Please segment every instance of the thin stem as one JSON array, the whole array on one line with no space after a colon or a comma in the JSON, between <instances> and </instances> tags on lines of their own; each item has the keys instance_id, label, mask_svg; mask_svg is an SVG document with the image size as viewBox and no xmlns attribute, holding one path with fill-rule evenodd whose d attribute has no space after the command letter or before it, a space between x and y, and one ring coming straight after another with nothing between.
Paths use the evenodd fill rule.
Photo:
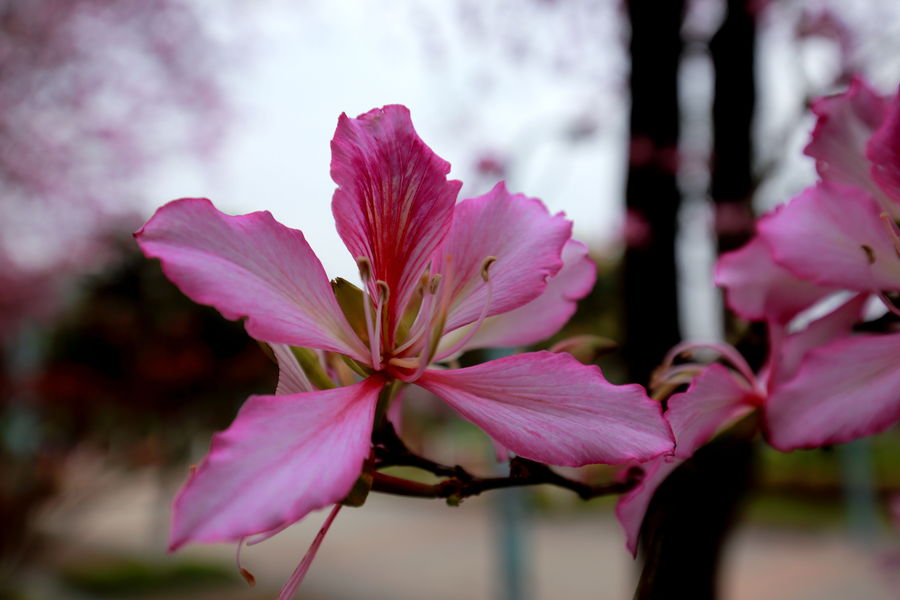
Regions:
<instances>
[{"instance_id":1,"label":"thin stem","mask_svg":"<svg viewBox=\"0 0 900 600\"><path fill-rule=\"evenodd\" d=\"M444 498L451 504L457 504L467 497L474 496L493 489L548 484L570 490L585 500L601 496L625 493L634 488L643 479L644 473L640 467L631 467L621 480L594 485L566 478L554 471L547 465L519 457L513 458L509 464L509 475L505 477L477 477L458 465L450 466L439 463L418 455L411 451L400 438L390 421L383 420L373 435L374 449L374 470L371 490L396 495L427 498ZM445 478L438 483L429 484L408 480L377 471L391 466L411 466Z\"/></svg>"},{"instance_id":2,"label":"thin stem","mask_svg":"<svg viewBox=\"0 0 900 600\"><path fill-rule=\"evenodd\" d=\"M453 475L435 484L425 484L381 473L376 471L373 480L372 491L412 497L433 498L445 498L452 504L457 504L467 497L478 495L483 492L496 489L546 484L554 485L572 491L585 500L601 496L625 493L634 488L643 479L643 471L637 467L630 469L623 480L593 485L563 477L544 464L517 457L510 460L510 474L506 477L496 477L480 478L472 475L459 466L449 467L423 459L415 464L411 461L391 464L406 464L410 466L416 466L437 474L445 475L449 473Z\"/></svg>"}]
</instances>

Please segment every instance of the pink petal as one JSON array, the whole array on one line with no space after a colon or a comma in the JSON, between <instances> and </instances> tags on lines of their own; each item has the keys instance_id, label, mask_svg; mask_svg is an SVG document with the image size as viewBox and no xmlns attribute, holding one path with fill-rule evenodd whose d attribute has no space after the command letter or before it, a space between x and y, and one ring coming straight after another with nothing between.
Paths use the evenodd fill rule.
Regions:
<instances>
[{"instance_id":1,"label":"pink petal","mask_svg":"<svg viewBox=\"0 0 900 600\"><path fill-rule=\"evenodd\" d=\"M675 457L688 458L700 447L710 440L721 427L749 413L754 407L762 404L763 400L750 384L730 370L720 364L712 364L693 380L687 391L672 396L669 400L665 416L672 428L676 441Z\"/></svg>"},{"instance_id":2,"label":"pink petal","mask_svg":"<svg viewBox=\"0 0 900 600\"><path fill-rule=\"evenodd\" d=\"M440 397L464 417L485 431L506 448L523 457L555 465L576 466L595 463L617 464L635 460L645 460L672 450L671 433L661 414L660 405L647 397L642 387L635 385L615 386L605 380L598 367L583 365L567 354L537 352L507 357L463 369L426 371L417 383Z\"/></svg>"},{"instance_id":3,"label":"pink petal","mask_svg":"<svg viewBox=\"0 0 900 600\"><path fill-rule=\"evenodd\" d=\"M812 322L803 330L793 333L773 344L771 352L773 357L768 380L768 388L773 389L792 378L796 373L804 356L812 349L824 346L831 342L851 334L853 325L860 321L864 307L869 297L866 293L855 296L834 311Z\"/></svg>"},{"instance_id":4,"label":"pink petal","mask_svg":"<svg viewBox=\"0 0 900 600\"><path fill-rule=\"evenodd\" d=\"M822 285L829 285L860 291L900 290L900 257L893 237L880 217L882 209L871 196L857 189L821 183L806 190L796 197L777 214L759 223L760 234L771 248L773 258L798 276Z\"/></svg>"},{"instance_id":5,"label":"pink petal","mask_svg":"<svg viewBox=\"0 0 900 600\"><path fill-rule=\"evenodd\" d=\"M451 165L433 153L418 136L413 127L408 110L404 106L393 105L373 110L354 119L341 114L332 143L331 176L339 187L334 194L332 208L339 234L354 258L365 257L371 262L373 280L369 282L370 292L377 298L376 279L386 282L390 289L388 314L392 324L400 318L398 313L410 298L433 253L448 231L452 218L454 206L461 183L445 179Z\"/></svg>"},{"instance_id":6,"label":"pink petal","mask_svg":"<svg viewBox=\"0 0 900 600\"><path fill-rule=\"evenodd\" d=\"M210 453L182 489L174 503L170 549L174 550L188 542L213 542L237 540L246 536L278 529L297 521L311 511L339 502L350 490L360 473L364 460L368 457L375 405L383 382L375 377L351 386L284 396L252 396L246 402L229 429L213 437Z\"/></svg>"},{"instance_id":7,"label":"pink petal","mask_svg":"<svg viewBox=\"0 0 900 600\"><path fill-rule=\"evenodd\" d=\"M769 441L775 447L784 451L845 442L885 430L900 419L900 334L870 335L842 339L807 354L794 378L773 392L768 403L766 413Z\"/></svg>"},{"instance_id":8,"label":"pink petal","mask_svg":"<svg viewBox=\"0 0 900 600\"><path fill-rule=\"evenodd\" d=\"M442 302L450 308L445 331L450 331L477 320L488 300L488 286L480 274L488 256L497 259L489 267L491 294L487 316L501 314L519 307L537 298L547 286L547 280L559 272L563 265L561 253L571 234L571 223L560 214L552 216L540 201L520 194L510 194L501 181L486 195L465 200L457 205L452 226L444 243L435 255L433 272L441 274L440 291Z\"/></svg>"},{"instance_id":9,"label":"pink petal","mask_svg":"<svg viewBox=\"0 0 900 600\"><path fill-rule=\"evenodd\" d=\"M773 262L769 248L760 237L756 236L742 248L725 254L718 261L715 272L715 283L725 289L728 306L743 318L749 320L765 320L785 324L800 312L835 290L799 279L786 269ZM762 220L774 218L771 214Z\"/></svg>"},{"instance_id":10,"label":"pink petal","mask_svg":"<svg viewBox=\"0 0 900 600\"><path fill-rule=\"evenodd\" d=\"M492 347L515 347L526 346L548 338L558 332L574 313L577 307L577 302L590 292L596 280L596 266L589 256L587 247L581 242L569 239L562 250L563 267L555 276L549 279L543 293L532 301L511 311L487 318L475 334L465 346L464 350ZM456 331L467 332L467 326Z\"/></svg>"},{"instance_id":11,"label":"pink petal","mask_svg":"<svg viewBox=\"0 0 900 600\"><path fill-rule=\"evenodd\" d=\"M229 319L247 318L246 329L251 336L259 340L332 350L362 360L366 351L341 312L321 264L299 231L282 226L267 212L256 212L240 216L231 216L218 212L208 199L189 198L171 202L161 208L135 236L145 255L160 259L165 273L184 293L197 302L213 306Z\"/></svg>"},{"instance_id":12,"label":"pink petal","mask_svg":"<svg viewBox=\"0 0 900 600\"><path fill-rule=\"evenodd\" d=\"M309 380L289 346L285 344L268 344L276 358L279 370L278 379L275 395L284 395L315 391L317 389Z\"/></svg>"},{"instance_id":13,"label":"pink petal","mask_svg":"<svg viewBox=\"0 0 900 600\"><path fill-rule=\"evenodd\" d=\"M810 142L803 152L816 159L816 168L822 179L829 182L857 187L873 194L877 191L870 174L871 166L865 155L867 142L884 118L887 108L885 99L876 94L861 78L855 78L847 92L818 99L812 103L812 110L818 117Z\"/></svg>"},{"instance_id":14,"label":"pink petal","mask_svg":"<svg viewBox=\"0 0 900 600\"><path fill-rule=\"evenodd\" d=\"M891 103L886 117L878 130L868 142L867 155L872 164L872 175L874 179L886 195L885 207L895 220L900 220L900 91Z\"/></svg>"},{"instance_id":15,"label":"pink petal","mask_svg":"<svg viewBox=\"0 0 900 600\"><path fill-rule=\"evenodd\" d=\"M616 505L616 515L625 533L627 549L636 557L640 530L648 507L657 489L663 482L684 460L667 455L658 457L648 462L639 465L644 471L644 477L638 485L627 493L621 496Z\"/></svg>"}]
</instances>

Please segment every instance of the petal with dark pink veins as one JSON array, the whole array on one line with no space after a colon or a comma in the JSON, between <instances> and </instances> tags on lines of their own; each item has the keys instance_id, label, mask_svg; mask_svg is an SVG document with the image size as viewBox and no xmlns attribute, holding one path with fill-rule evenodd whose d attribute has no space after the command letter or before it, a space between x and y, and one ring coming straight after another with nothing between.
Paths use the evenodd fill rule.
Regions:
<instances>
[{"instance_id":1,"label":"petal with dark pink veins","mask_svg":"<svg viewBox=\"0 0 900 600\"><path fill-rule=\"evenodd\" d=\"M885 207L895 220L900 220L900 91L892 101L886 117L877 131L868 142L866 154L872 164L872 176L887 197Z\"/></svg>"},{"instance_id":2,"label":"petal with dark pink veins","mask_svg":"<svg viewBox=\"0 0 900 600\"><path fill-rule=\"evenodd\" d=\"M374 412L382 381L374 377L351 386L291 395L249 397L229 429L214 436L209 454L179 493L174 503L170 545L171 551L189 542L235 541L247 536L279 529L302 518L311 511L331 505L343 499L352 488L370 451Z\"/></svg>"},{"instance_id":3,"label":"petal with dark pink veins","mask_svg":"<svg viewBox=\"0 0 900 600\"><path fill-rule=\"evenodd\" d=\"M715 284L724 288L728 306L746 320L769 321L784 325L802 311L837 289L821 286L801 279L773 261L770 249L760 237L756 236L751 241L741 248L723 255L716 265ZM763 220L773 218L778 212L763 218Z\"/></svg>"},{"instance_id":4,"label":"petal with dark pink veins","mask_svg":"<svg viewBox=\"0 0 900 600\"><path fill-rule=\"evenodd\" d=\"M577 307L577 302L590 292L596 280L596 266L589 256L587 247L581 242L570 239L562 249L563 268L550 279L541 295L530 302L511 311L492 317L488 317L462 350L478 348L516 347L526 346L546 339L559 331L573 315ZM456 337L452 333L438 351L451 344ZM458 336L464 335L471 325L455 330Z\"/></svg>"},{"instance_id":5,"label":"petal with dark pink veins","mask_svg":"<svg viewBox=\"0 0 900 600\"><path fill-rule=\"evenodd\" d=\"M809 188L793 199L779 213L759 223L760 234L771 249L774 260L798 276L821 285L871 292L900 290L900 253L896 239L880 216L883 210L871 196L857 189L824 183Z\"/></svg>"},{"instance_id":6,"label":"petal with dark pink veins","mask_svg":"<svg viewBox=\"0 0 900 600\"><path fill-rule=\"evenodd\" d=\"M267 212L257 212L233 217L219 212L208 199L191 198L173 201L162 207L135 236L146 256L161 259L163 271L184 293L196 302L213 306L228 319L247 318L246 327L249 334L257 340L332 350L363 361L367 353L341 311L323 268L301 232L281 225Z\"/></svg>"},{"instance_id":7,"label":"petal with dark pink veins","mask_svg":"<svg viewBox=\"0 0 900 600\"><path fill-rule=\"evenodd\" d=\"M817 99L812 103L812 109L817 117L816 125L804 153L814 158L819 175L828 182L857 187L871 193L877 193L877 187L872 179L870 162L866 157L866 144L886 116L887 108L886 100L875 92L860 78L855 78L846 92Z\"/></svg>"},{"instance_id":8,"label":"petal with dark pink veins","mask_svg":"<svg viewBox=\"0 0 900 600\"><path fill-rule=\"evenodd\" d=\"M465 200L457 205L451 231L434 257L433 272L441 274L440 301L449 311L445 328L448 332L478 320L487 305L486 317L498 315L522 306L540 296L547 286L549 279L557 274L563 266L562 249L571 235L572 224L560 214L552 215L539 200L508 192L503 183L498 183L488 194ZM491 281L485 282L483 275Z\"/></svg>"},{"instance_id":9,"label":"petal with dark pink veins","mask_svg":"<svg viewBox=\"0 0 900 600\"><path fill-rule=\"evenodd\" d=\"M555 465L574 466L597 463L618 464L635 460L646 460L672 450L673 443L670 429L662 417L660 405L649 398L641 386L635 384L619 386L608 383L598 367L583 365L567 354L537 352L507 357L466 368L450 370L426 370L417 383L440 397L466 419L478 426L506 448L522 457Z\"/></svg>"},{"instance_id":10,"label":"petal with dark pink veins","mask_svg":"<svg viewBox=\"0 0 900 600\"><path fill-rule=\"evenodd\" d=\"M774 447L784 451L846 442L883 431L900 419L900 334L868 335L842 339L808 353L793 378L773 391L767 404L766 417L769 440Z\"/></svg>"},{"instance_id":11,"label":"petal with dark pink veins","mask_svg":"<svg viewBox=\"0 0 900 600\"><path fill-rule=\"evenodd\" d=\"M450 165L435 154L419 137L413 128L408 109L397 105L389 105L352 119L341 114L331 145L332 153L331 174L338 187L333 196L332 208L338 232L354 258L366 258L371 266L371 279L368 283L370 293L377 299L379 293L375 281L384 281L390 289L387 312L391 324L396 324L402 316L399 312L411 297L434 252L449 230L460 182L446 180Z\"/></svg>"}]
</instances>

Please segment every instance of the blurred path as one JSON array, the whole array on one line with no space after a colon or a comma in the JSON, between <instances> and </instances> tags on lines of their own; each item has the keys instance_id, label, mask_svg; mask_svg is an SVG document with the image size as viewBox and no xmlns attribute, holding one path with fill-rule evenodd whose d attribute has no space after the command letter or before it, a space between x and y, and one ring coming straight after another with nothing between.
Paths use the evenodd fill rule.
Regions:
<instances>
[{"instance_id":1,"label":"blurred path","mask_svg":"<svg viewBox=\"0 0 900 600\"><path fill-rule=\"evenodd\" d=\"M445 507L441 502L372 495L362 509L344 509L334 524L299 596L308 600L490 600L495 597L493 572L499 559L494 555L489 505L484 498L471 498L458 508ZM863 551L835 532L791 532L745 528L738 533L727 556L723 600L890 600L887 573L878 571L878 554ZM536 515L531 518L529 583L535 600L620 600L630 598L635 567L624 549L619 527L607 510L581 510L561 515ZM156 491L157 478L141 474L74 512L57 510L48 514L42 529L67 541L58 549L61 562L92 554L112 553L165 560L161 498L171 498ZM228 592L184 594L184 598L239 600L273 598L306 549L326 514L320 512L264 543L243 551L244 564L257 576L257 588L238 587ZM233 564L234 546L187 547L174 558L197 558Z\"/></svg>"}]
</instances>

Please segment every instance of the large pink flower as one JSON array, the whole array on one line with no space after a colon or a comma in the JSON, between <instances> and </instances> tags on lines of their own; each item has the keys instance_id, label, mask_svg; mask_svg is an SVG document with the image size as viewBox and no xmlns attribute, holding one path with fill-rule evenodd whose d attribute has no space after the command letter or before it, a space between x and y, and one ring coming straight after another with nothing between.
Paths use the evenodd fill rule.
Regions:
<instances>
[{"instance_id":1,"label":"large pink flower","mask_svg":"<svg viewBox=\"0 0 900 600\"><path fill-rule=\"evenodd\" d=\"M725 289L729 307L747 320L766 321L769 334L769 358L764 368L756 375L734 349L723 345L712 345L732 366L684 364L665 371L671 383L692 382L687 391L670 397L666 413L677 441L673 455L659 457L644 465L646 475L641 484L620 499L616 512L625 531L627 547L635 553L640 525L655 490L673 470L724 427L752 411L759 409L764 432L771 445L781 450L814 447L848 441L885 430L900 419L900 333L878 335L853 333L870 293L878 295L897 313L889 294L900 291L900 241L895 220L900 216L900 95L891 100L879 96L857 78L846 93L818 100L812 105L818 122L805 152L815 159L821 181L758 221L758 235L741 249L722 256L716 268L716 283ZM858 293L840 307L797 331L795 317L824 299L844 290ZM676 347L669 360L680 352L699 345Z\"/></svg>"},{"instance_id":2,"label":"large pink flower","mask_svg":"<svg viewBox=\"0 0 900 600\"><path fill-rule=\"evenodd\" d=\"M339 280L332 284L301 233L278 224L267 211L228 217L204 199L182 199L163 206L135 237L147 256L160 258L166 275L194 300L214 306L227 318L245 318L248 334L273 346L282 368L278 395L250 397L228 430L213 437L212 450L181 491L174 504L171 549L189 542L234 540L280 530L312 511L341 501L353 487L370 452L373 421L398 387L413 383L431 391L509 450L530 459L564 466L645 460L672 450L671 435L658 407L638 385L611 386L596 367L584 366L567 355L542 352L513 356L459 370L434 366L476 346L526 344L549 336L573 314L575 301L588 291L595 276L583 246L570 240L571 222L549 212L538 200L509 193L501 183L484 195L455 203L460 184L446 179L450 167L419 139L403 106L388 106L351 119L342 114L332 143L332 176L338 186L331 204L339 233L360 267L363 290Z\"/></svg>"},{"instance_id":3,"label":"large pink flower","mask_svg":"<svg viewBox=\"0 0 900 600\"><path fill-rule=\"evenodd\" d=\"M873 375L873 369L861 369L855 358L847 363L820 365L849 350L846 345L859 344L868 349L869 336L849 338L854 323L858 321L866 300L865 295L857 295L801 330L788 334L776 315L784 315L785 303L775 300L781 294L775 289L767 291L741 287L730 295L745 309L762 295L769 297L772 310L767 313L771 335L768 362L756 374L736 350L724 344L685 343L672 349L658 377L669 384L691 382L688 389L669 398L665 415L675 433L676 447L672 454L658 457L643 465L645 476L639 485L619 499L617 515L626 535L626 545L632 553L636 552L639 532L647 508L655 491L668 475L725 427L754 411L759 411L763 431L772 446L784 450L843 442L884 428L892 422L882 414L885 404L880 399L893 383L895 390L900 383L900 372L895 372L889 381ZM690 362L671 367L676 356L705 349L717 352L726 364L704 365ZM753 253L745 250L726 255L720 262L718 273L737 278L741 275L730 272ZM772 283L783 282L784 273L768 279ZM847 401L860 407L855 413L847 410ZM896 340L892 351L900 350ZM864 358L872 362L871 351ZM889 353L892 348L878 347ZM884 364L876 358L872 364ZM873 395L873 387L882 389Z\"/></svg>"},{"instance_id":4,"label":"large pink flower","mask_svg":"<svg viewBox=\"0 0 900 600\"><path fill-rule=\"evenodd\" d=\"M900 230L897 225L900 215L900 94L890 99L877 96L861 79L855 79L848 92L816 101L813 107L819 118L806 152L814 158L822 180L796 197L779 212L760 225L760 234L777 263L802 279L822 285L871 293L900 292Z\"/></svg>"}]
</instances>

